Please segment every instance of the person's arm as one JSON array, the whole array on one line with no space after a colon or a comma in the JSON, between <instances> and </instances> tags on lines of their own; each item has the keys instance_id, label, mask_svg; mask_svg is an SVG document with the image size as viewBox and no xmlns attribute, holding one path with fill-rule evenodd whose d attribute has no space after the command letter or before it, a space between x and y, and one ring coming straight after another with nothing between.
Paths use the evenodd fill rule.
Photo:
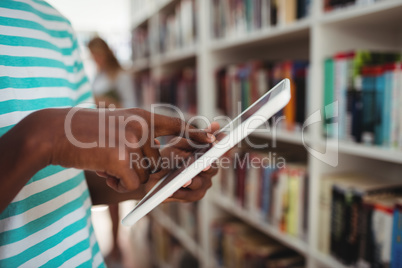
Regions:
<instances>
[{"instance_id":1,"label":"person's arm","mask_svg":"<svg viewBox=\"0 0 402 268\"><path fill-rule=\"evenodd\" d=\"M6 133L0 139L0 168L1 172L0 179L0 212L4 210L11 201L34 174L41 169L50 164L50 156L49 152L51 147L51 142L38 135L41 131L38 129L39 113L35 113L28 116Z\"/></svg>"},{"instance_id":2,"label":"person's arm","mask_svg":"<svg viewBox=\"0 0 402 268\"><path fill-rule=\"evenodd\" d=\"M0 169L2 173L0 179L0 212L4 210L31 177L39 170L50 164L96 171L107 175L106 183L118 192L124 192L136 190L150 178L149 170L137 165L130 167L130 155L134 154L140 158L155 159L159 158L159 151L151 146L150 135L152 131L155 136L188 134L190 138L203 143L213 142L213 137L207 135L205 131L196 130L179 119L158 115L153 116L148 112L138 109L123 109L111 111L104 110L102 114L100 110L69 108L67 109L46 109L35 112L25 118L0 138ZM122 139L126 142L122 145ZM187 131L182 132L183 128Z\"/></svg>"}]
</instances>

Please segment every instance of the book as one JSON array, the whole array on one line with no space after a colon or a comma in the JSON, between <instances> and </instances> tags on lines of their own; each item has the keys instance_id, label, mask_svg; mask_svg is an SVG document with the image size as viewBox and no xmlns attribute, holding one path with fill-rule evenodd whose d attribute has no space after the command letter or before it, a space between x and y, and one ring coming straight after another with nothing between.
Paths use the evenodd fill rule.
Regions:
<instances>
[{"instance_id":1,"label":"book","mask_svg":"<svg viewBox=\"0 0 402 268\"><path fill-rule=\"evenodd\" d=\"M308 66L308 62L304 61L287 61L279 62L249 61L245 63L233 64L219 69L215 72L217 92L218 96L216 105L221 114L225 114L231 118L233 118L248 107L275 85L285 78L289 78L291 81L292 98L288 105L281 111L274 116L279 119L283 114L284 123L279 126L291 131L300 129L305 120L306 106L307 70Z\"/></svg>"},{"instance_id":2,"label":"book","mask_svg":"<svg viewBox=\"0 0 402 268\"><path fill-rule=\"evenodd\" d=\"M225 196L247 211L250 215L270 224L282 232L303 239L307 239L308 226L307 215L308 197L308 178L305 164L287 163L284 167L278 168L272 161L273 156L262 152L258 152L244 153L240 151L236 155L226 155L234 158L230 161L234 168L223 168L220 172L219 186L217 186L219 193Z\"/></svg>"},{"instance_id":3,"label":"book","mask_svg":"<svg viewBox=\"0 0 402 268\"><path fill-rule=\"evenodd\" d=\"M376 267L389 267L391 262L392 239L392 235L393 216L395 205L400 195L381 195L371 197L364 200L366 207L365 233L362 234L366 237L362 241L364 248L361 252L359 263L360 265Z\"/></svg>"},{"instance_id":4,"label":"book","mask_svg":"<svg viewBox=\"0 0 402 268\"><path fill-rule=\"evenodd\" d=\"M389 242L392 236L384 231L376 233L379 230L373 222L378 219L373 217L374 214L389 225L389 213L383 215L382 209L388 201L388 207L394 205L388 200L393 200L402 194L402 184L391 181L385 181L375 177L364 176L366 175L340 173L325 176L322 180L320 187L320 230L319 247L325 253L329 253L342 261L345 265L353 265L363 260L368 263L374 263L375 259L370 259L377 244L379 244L377 235L386 236ZM385 256L389 250L381 247L384 251L383 256L376 262L389 263L390 257Z\"/></svg>"},{"instance_id":5,"label":"book","mask_svg":"<svg viewBox=\"0 0 402 268\"><path fill-rule=\"evenodd\" d=\"M323 128L323 132L325 136L342 140L386 147L399 148L399 140L401 128L399 127L401 114L399 110L400 98L399 92L401 87L400 78L400 53L371 51L365 50L358 50L354 51L337 53L334 57L324 59L324 107L325 118ZM334 133L333 123L338 123L338 132ZM338 107L331 107L331 103L335 103Z\"/></svg>"},{"instance_id":6,"label":"book","mask_svg":"<svg viewBox=\"0 0 402 268\"><path fill-rule=\"evenodd\" d=\"M395 206L393 214L392 240L391 265L391 267L394 268L401 267L402 265L402 200L399 199L396 203Z\"/></svg>"},{"instance_id":7,"label":"book","mask_svg":"<svg viewBox=\"0 0 402 268\"><path fill-rule=\"evenodd\" d=\"M145 58L149 57L150 53L149 48L150 48L150 44L149 33L147 25L141 27L139 27L132 30L132 59L135 63L136 60Z\"/></svg>"},{"instance_id":8,"label":"book","mask_svg":"<svg viewBox=\"0 0 402 268\"><path fill-rule=\"evenodd\" d=\"M323 109L324 115L325 120L323 121L324 127L324 134L329 137L334 137L335 135L333 125L334 110L332 104L334 101L334 73L335 75L334 66L334 62L333 58L326 58L324 64L324 77L325 75L324 84L324 105Z\"/></svg>"},{"instance_id":9,"label":"book","mask_svg":"<svg viewBox=\"0 0 402 268\"><path fill-rule=\"evenodd\" d=\"M389 199L382 199L375 201L374 206L374 210L372 216L372 226L371 231L373 235L375 248L374 250L376 258L374 262L374 266L389 266L391 259L392 222L393 220L393 210L396 199L393 196Z\"/></svg>"},{"instance_id":10,"label":"book","mask_svg":"<svg viewBox=\"0 0 402 268\"><path fill-rule=\"evenodd\" d=\"M168 12L161 13L159 17L158 34L159 51L163 54L185 48L191 48L196 44L197 36L196 28L197 29L196 9L195 0L181 0Z\"/></svg>"},{"instance_id":11,"label":"book","mask_svg":"<svg viewBox=\"0 0 402 268\"><path fill-rule=\"evenodd\" d=\"M243 36L242 35L273 26L278 25L286 25L292 23L297 20L306 17L310 14L310 0L213 0L211 6L211 14L212 22L211 22L213 37L218 38Z\"/></svg>"},{"instance_id":12,"label":"book","mask_svg":"<svg viewBox=\"0 0 402 268\"><path fill-rule=\"evenodd\" d=\"M245 224L230 218L226 218L217 221L212 224L212 230L214 234L213 250L218 263L223 267L294 267L291 265L296 265L296 267L303 267L305 263L304 258L298 254L270 238L262 234Z\"/></svg>"}]
</instances>

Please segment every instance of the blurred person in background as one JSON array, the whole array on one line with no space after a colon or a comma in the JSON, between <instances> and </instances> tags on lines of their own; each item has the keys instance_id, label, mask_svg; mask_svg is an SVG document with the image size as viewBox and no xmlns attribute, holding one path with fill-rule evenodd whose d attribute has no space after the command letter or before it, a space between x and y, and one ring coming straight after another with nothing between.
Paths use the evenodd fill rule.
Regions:
<instances>
[{"instance_id":1,"label":"blurred person in background","mask_svg":"<svg viewBox=\"0 0 402 268\"><path fill-rule=\"evenodd\" d=\"M129 72L124 70L121 66L113 52L105 41L99 37L95 37L87 44L97 68L97 73L94 79L92 86L96 102L99 106L102 102L107 108L109 104L115 104L117 107L130 108L138 106L135 99L134 88L134 84L131 76Z\"/></svg>"},{"instance_id":2,"label":"blurred person in background","mask_svg":"<svg viewBox=\"0 0 402 268\"><path fill-rule=\"evenodd\" d=\"M134 85L130 73L124 70L121 66L115 55L107 43L99 37L94 37L88 44L88 48L97 67L97 73L92 84L92 87L97 107L108 107L112 104L117 107L130 108L135 107L136 103L134 92ZM122 254L118 240L119 224L119 204L109 204L108 207L112 225L112 248L110 252L105 258L106 263L111 266L118 266L122 261Z\"/></svg>"}]
</instances>

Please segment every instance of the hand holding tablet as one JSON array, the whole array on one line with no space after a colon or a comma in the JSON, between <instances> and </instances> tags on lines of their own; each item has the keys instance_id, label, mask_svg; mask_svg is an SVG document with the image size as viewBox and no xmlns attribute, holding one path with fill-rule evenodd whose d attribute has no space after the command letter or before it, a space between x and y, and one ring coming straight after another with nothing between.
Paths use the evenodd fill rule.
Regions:
<instances>
[{"instance_id":1,"label":"hand holding tablet","mask_svg":"<svg viewBox=\"0 0 402 268\"><path fill-rule=\"evenodd\" d=\"M193 152L188 158L188 161L181 168L174 170L168 174L156 184L138 204L122 221L122 225L132 225L134 224L158 205L173 195L184 185L191 180L238 143L263 124L285 106L290 101L290 83L288 79L284 79L228 124L215 134L216 140L214 147L210 144Z\"/></svg>"}]
</instances>

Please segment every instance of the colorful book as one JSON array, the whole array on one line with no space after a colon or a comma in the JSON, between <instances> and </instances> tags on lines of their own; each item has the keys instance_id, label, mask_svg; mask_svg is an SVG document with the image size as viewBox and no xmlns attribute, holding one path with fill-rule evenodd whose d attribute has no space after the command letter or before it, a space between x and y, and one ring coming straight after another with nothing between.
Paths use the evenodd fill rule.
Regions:
<instances>
[{"instance_id":1,"label":"colorful book","mask_svg":"<svg viewBox=\"0 0 402 268\"><path fill-rule=\"evenodd\" d=\"M392 240L391 255L391 268L395 268L402 267L402 201L398 199L398 202L396 202L393 214Z\"/></svg>"}]
</instances>

